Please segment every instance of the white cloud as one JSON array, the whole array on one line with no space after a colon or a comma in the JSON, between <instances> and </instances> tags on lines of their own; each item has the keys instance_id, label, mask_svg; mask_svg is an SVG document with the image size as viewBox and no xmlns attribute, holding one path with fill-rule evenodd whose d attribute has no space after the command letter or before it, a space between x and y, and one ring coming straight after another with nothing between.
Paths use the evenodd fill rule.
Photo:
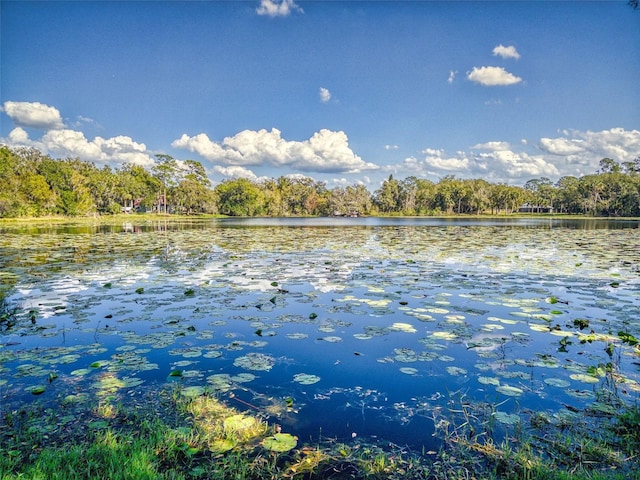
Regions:
<instances>
[{"instance_id":1,"label":"white cloud","mask_svg":"<svg viewBox=\"0 0 640 480\"><path fill-rule=\"evenodd\" d=\"M220 143L214 142L204 133L191 137L185 134L171 144L172 147L185 149L194 152L215 163L240 166L269 164L276 166L289 166L301 171L314 172L335 172L356 173L366 170L378 169L377 165L365 162L350 149L345 132L323 129L315 133L310 139L303 141L290 141L283 139L279 130L274 128L269 131L262 129L257 131L244 130L231 137L227 137Z\"/></svg>"},{"instance_id":2,"label":"white cloud","mask_svg":"<svg viewBox=\"0 0 640 480\"><path fill-rule=\"evenodd\" d=\"M477 150L489 150L496 151L509 150L511 145L507 142L499 141L492 141L484 143L475 145L470 148Z\"/></svg>"},{"instance_id":3,"label":"white cloud","mask_svg":"<svg viewBox=\"0 0 640 480\"><path fill-rule=\"evenodd\" d=\"M454 70L450 71L449 76L447 82L449 83L453 83L454 80L457 73L457 71L452 71Z\"/></svg>"},{"instance_id":4,"label":"white cloud","mask_svg":"<svg viewBox=\"0 0 640 480\"><path fill-rule=\"evenodd\" d=\"M212 169L217 173L228 178L245 178L254 181L256 181L258 177L251 170L241 166L230 166L228 167L216 166Z\"/></svg>"},{"instance_id":5,"label":"white cloud","mask_svg":"<svg viewBox=\"0 0 640 480\"><path fill-rule=\"evenodd\" d=\"M485 154L480 154L476 161L479 165L482 162L486 168L491 171L493 176L504 174L509 178L521 179L529 179L539 177L558 177L560 173L556 166L548 161L542 155L532 156L524 152L514 152L510 150L500 150Z\"/></svg>"},{"instance_id":6,"label":"white cloud","mask_svg":"<svg viewBox=\"0 0 640 480\"><path fill-rule=\"evenodd\" d=\"M423 151L426 155L422 163L430 169L442 172L455 172L464 171L469 169L469 159L462 155L455 157L444 157L444 150L427 149Z\"/></svg>"},{"instance_id":7,"label":"white cloud","mask_svg":"<svg viewBox=\"0 0 640 480\"><path fill-rule=\"evenodd\" d=\"M622 128L613 128L608 130L594 131L565 130L561 132L563 136L555 138L541 138L538 146L541 150L549 154L566 158L570 162L588 163L593 169L591 173L595 172L601 159L607 157L620 162L633 161L640 151L640 130L626 130Z\"/></svg>"},{"instance_id":8,"label":"white cloud","mask_svg":"<svg viewBox=\"0 0 640 480\"><path fill-rule=\"evenodd\" d=\"M295 181L302 181L309 180L313 181L314 179L313 178L303 174L297 173L292 173L284 175L284 177Z\"/></svg>"},{"instance_id":9,"label":"white cloud","mask_svg":"<svg viewBox=\"0 0 640 480\"><path fill-rule=\"evenodd\" d=\"M394 167L394 174L438 178L448 174L461 178L481 178L494 183L522 184L533 178L546 177L555 181L564 176L581 176L597 173L601 159L607 157L611 158L618 162L633 161L640 150L640 130L626 130L622 128L613 128L608 130L594 131L562 130L557 138L542 138L536 142L520 141L516 146L504 141L490 141L474 145L471 149L479 152L466 152L460 151L450 154L441 149L427 148L422 151L423 157L410 157Z\"/></svg>"},{"instance_id":10,"label":"white cloud","mask_svg":"<svg viewBox=\"0 0 640 480\"><path fill-rule=\"evenodd\" d=\"M31 140L28 134L22 127L17 127L9 133L8 140L7 144L11 145L26 146L38 148L42 146L37 143Z\"/></svg>"},{"instance_id":11,"label":"white cloud","mask_svg":"<svg viewBox=\"0 0 640 480\"><path fill-rule=\"evenodd\" d=\"M390 145L388 144L384 146L385 150L398 150L399 148L399 146L397 145Z\"/></svg>"},{"instance_id":12,"label":"white cloud","mask_svg":"<svg viewBox=\"0 0 640 480\"><path fill-rule=\"evenodd\" d=\"M6 101L3 106L3 110L17 126L36 128L46 130L65 128L60 112L56 108L37 102L24 102Z\"/></svg>"},{"instance_id":13,"label":"white cloud","mask_svg":"<svg viewBox=\"0 0 640 480\"><path fill-rule=\"evenodd\" d=\"M146 166L151 166L155 162L147 152L145 144L134 142L129 136L118 136L106 139L99 136L89 141L82 132L65 129L48 131L42 138L43 143L49 152L75 157L76 156L83 160L104 163L114 162L123 163L131 163Z\"/></svg>"},{"instance_id":14,"label":"white cloud","mask_svg":"<svg viewBox=\"0 0 640 480\"><path fill-rule=\"evenodd\" d=\"M320 87L319 92L320 100L322 103L326 103L330 101L332 97L332 95L330 91L326 88L322 87Z\"/></svg>"},{"instance_id":15,"label":"white cloud","mask_svg":"<svg viewBox=\"0 0 640 480\"><path fill-rule=\"evenodd\" d=\"M523 152L511 151L508 142L498 142L494 141L476 145L473 149L487 150L480 153L471 153L459 151L452 155L448 154L443 150L430 148L423 150L424 158L418 158L412 157L405 159L398 170L400 174L404 172L423 177L433 177L440 178L446 175L454 175L460 178L481 178L491 182L523 183L530 179L543 176L548 177L558 177L560 173L556 166L541 155L533 156Z\"/></svg>"},{"instance_id":16,"label":"white cloud","mask_svg":"<svg viewBox=\"0 0 640 480\"><path fill-rule=\"evenodd\" d=\"M108 138L96 137L92 140L88 140L82 132L69 129L50 130L43 135L40 140L31 140L25 130L20 127L17 127L9 133L8 139L0 139L10 147L28 146L38 148L43 154L55 154L60 156L77 157L82 160L100 163L131 163L149 167L155 162L147 152L145 144L134 142L129 136L119 136Z\"/></svg>"},{"instance_id":17,"label":"white cloud","mask_svg":"<svg viewBox=\"0 0 640 480\"><path fill-rule=\"evenodd\" d=\"M303 9L297 5L293 0L261 0L260 5L255 11L259 15L273 17L282 17L290 15L292 12L297 11L303 14Z\"/></svg>"},{"instance_id":18,"label":"white cloud","mask_svg":"<svg viewBox=\"0 0 640 480\"><path fill-rule=\"evenodd\" d=\"M539 144L540 149L548 153L553 155L566 156L579 154L585 152L582 140L562 138L555 138L557 139L545 138L541 138Z\"/></svg>"},{"instance_id":19,"label":"white cloud","mask_svg":"<svg viewBox=\"0 0 640 480\"><path fill-rule=\"evenodd\" d=\"M520 83L522 79L508 72L503 67L487 66L481 67L474 67L472 71L467 74L467 79L484 86L502 86Z\"/></svg>"},{"instance_id":20,"label":"white cloud","mask_svg":"<svg viewBox=\"0 0 640 480\"><path fill-rule=\"evenodd\" d=\"M66 129L61 130L53 130L46 133L42 138L42 142L46 146L48 151L52 151L62 155L77 156L84 160L98 160L102 153L99 146L96 143L88 141L82 132Z\"/></svg>"},{"instance_id":21,"label":"white cloud","mask_svg":"<svg viewBox=\"0 0 640 480\"><path fill-rule=\"evenodd\" d=\"M500 44L493 49L493 56L500 56L505 59L516 59L516 60L520 58L520 54L519 54L514 46L504 46Z\"/></svg>"}]
</instances>

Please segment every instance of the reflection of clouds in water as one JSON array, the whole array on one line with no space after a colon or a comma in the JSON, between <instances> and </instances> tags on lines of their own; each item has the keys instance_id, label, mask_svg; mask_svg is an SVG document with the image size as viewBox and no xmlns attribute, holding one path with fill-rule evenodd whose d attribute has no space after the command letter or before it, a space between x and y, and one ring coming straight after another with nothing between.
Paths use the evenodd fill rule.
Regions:
<instances>
[{"instance_id":1,"label":"reflection of clouds in water","mask_svg":"<svg viewBox=\"0 0 640 480\"><path fill-rule=\"evenodd\" d=\"M72 328L91 341L123 342L137 353L122 351L106 353L124 370L139 371L160 366L162 378L183 359L198 358L192 370L183 372L182 381L205 383L211 388L246 390L247 372L228 385L214 376L244 357L250 369L262 370L254 388L265 393L278 386L278 408L287 415L289 407L283 399L297 394L293 407L305 414L304 401L318 403L341 418L387 419L400 425L432 418L433 412L447 403L445 398L422 398L426 389L454 390L467 381L475 400L520 397L519 403L537 406L548 395L548 406L563 402L572 391L567 386L583 388L570 374L585 375L587 365L576 362L578 351L588 354L593 363L608 362L601 339L581 346L575 337L567 352L558 352L558 344L576 314L589 319L595 332L614 331L635 319L638 277L637 266L640 244L635 232L597 232L564 230L537 232L533 230L472 228L401 228L370 230L213 229L205 232L166 232L171 248L160 250L152 236L126 249L120 238L113 238L113 257L92 248L85 253L87 263L55 262L36 268L41 277L36 284L22 279L12 298L37 307L41 316L56 316L66 325L67 339ZM297 377L307 382L322 377L317 386L364 385L318 391L308 386L303 393L291 378L303 371L315 377ZM278 358L271 372L253 351L295 357L295 370ZM635 376L630 356L621 356L621 370ZM544 317L560 325L556 338ZM313 415L303 420L314 430L318 421ZM259 328L261 343L248 341ZM620 288L608 288L612 279L620 282ZM554 306L547 299L554 295L560 302ZM185 296L186 286L193 287L193 295ZM144 287L144 295L135 294L136 287ZM625 379L625 388L632 389L631 379ZM366 386L391 392L389 396ZM332 339L343 340L330 347ZM225 248L211 247L213 241Z\"/></svg>"}]
</instances>

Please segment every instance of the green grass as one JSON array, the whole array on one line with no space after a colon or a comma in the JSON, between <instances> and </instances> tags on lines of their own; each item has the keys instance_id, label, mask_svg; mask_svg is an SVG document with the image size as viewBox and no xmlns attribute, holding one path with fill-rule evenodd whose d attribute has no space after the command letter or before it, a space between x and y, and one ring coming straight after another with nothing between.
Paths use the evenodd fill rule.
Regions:
<instances>
[{"instance_id":1,"label":"green grass","mask_svg":"<svg viewBox=\"0 0 640 480\"><path fill-rule=\"evenodd\" d=\"M310 445L299 444L288 452L272 452L261 443L280 429L259 417L240 412L209 395L186 399L173 390L164 390L152 401L133 407L105 402L95 405L85 405L81 411L58 411L33 404L16 411L4 412L0 421L0 480L35 479L69 480L92 479L256 479L354 479L391 480L398 479L451 480L475 479L542 480L640 480L640 409L636 406L622 406L614 416L582 414L580 421L553 421L542 413L531 414L527 422L509 428L501 441L494 439L495 422L491 421L493 406L463 402L461 409L434 414L436 433L444 442L440 452L417 453L393 444L355 439L347 444L330 439Z\"/></svg>"}]
</instances>

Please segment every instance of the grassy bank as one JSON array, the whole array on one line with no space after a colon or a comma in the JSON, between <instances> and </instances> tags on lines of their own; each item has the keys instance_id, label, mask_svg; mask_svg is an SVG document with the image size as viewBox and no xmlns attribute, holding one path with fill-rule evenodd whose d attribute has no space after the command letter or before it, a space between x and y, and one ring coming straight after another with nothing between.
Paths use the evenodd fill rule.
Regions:
<instances>
[{"instance_id":1,"label":"grassy bank","mask_svg":"<svg viewBox=\"0 0 640 480\"><path fill-rule=\"evenodd\" d=\"M58 409L46 408L35 403L16 410L3 411L0 421L0 480L25 479L233 479L455 479L592 480L640 478L640 411L637 406L621 406L610 400L607 406L573 415L548 415L532 412L514 424L498 442L493 435L493 406L467 403L463 397L455 400L457 407L433 412L437 435L443 442L440 452L415 452L380 440L354 439L347 443L325 438L305 444L259 414L243 413L207 394L193 397L182 396L177 388L167 387L134 406L117 403L115 397L91 404L67 397Z\"/></svg>"}]
</instances>

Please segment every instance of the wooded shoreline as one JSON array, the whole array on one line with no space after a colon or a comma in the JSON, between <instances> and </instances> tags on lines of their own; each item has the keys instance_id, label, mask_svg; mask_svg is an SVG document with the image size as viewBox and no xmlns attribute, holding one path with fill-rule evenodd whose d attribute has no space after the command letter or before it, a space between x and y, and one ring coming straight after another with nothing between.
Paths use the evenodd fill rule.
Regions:
<instances>
[{"instance_id":1,"label":"wooded shoreline","mask_svg":"<svg viewBox=\"0 0 640 480\"><path fill-rule=\"evenodd\" d=\"M100 168L94 164L80 159L54 159L34 149L12 149L2 146L0 150L0 180L4 188L0 192L0 218L100 217L127 214L238 216L257 217L392 216L512 215L524 212L528 215L586 215L592 217L640 217L640 156L632 162L619 163L609 158L601 159L599 172L581 177L565 176L554 182L544 177L529 180L522 186L491 183L483 179L460 179L452 175L443 177L437 182L414 177L398 180L391 175L372 193L361 183L329 189L324 182L301 176L253 180L242 178L224 180L213 187L203 164L192 160L177 160L167 155L157 155L157 162L149 169L133 164L126 164L117 169L106 166Z\"/></svg>"}]
</instances>

